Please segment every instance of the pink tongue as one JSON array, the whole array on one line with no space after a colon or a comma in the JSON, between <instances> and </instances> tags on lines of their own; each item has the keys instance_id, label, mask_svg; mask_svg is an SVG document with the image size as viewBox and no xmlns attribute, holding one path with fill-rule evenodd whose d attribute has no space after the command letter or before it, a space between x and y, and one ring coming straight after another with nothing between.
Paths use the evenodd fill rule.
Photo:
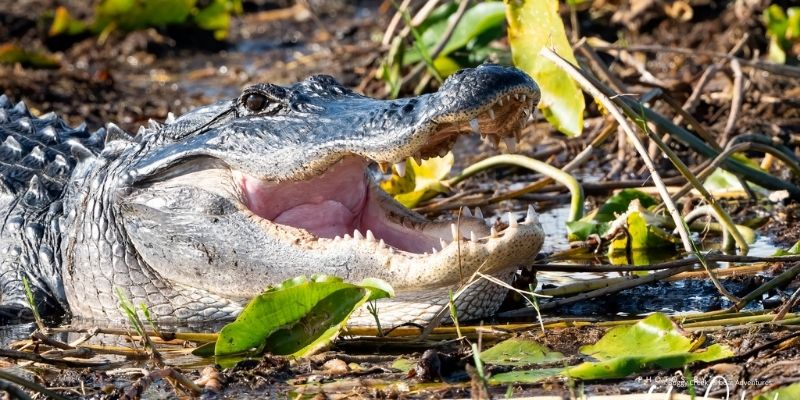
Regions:
<instances>
[{"instance_id":1,"label":"pink tongue","mask_svg":"<svg viewBox=\"0 0 800 400\"><path fill-rule=\"evenodd\" d=\"M317 204L303 204L296 206L281 213L273 221L277 223L305 229L318 237L329 238L352 233L354 228L353 226L354 214L345 206L341 203L331 200L327 200Z\"/></svg>"}]
</instances>

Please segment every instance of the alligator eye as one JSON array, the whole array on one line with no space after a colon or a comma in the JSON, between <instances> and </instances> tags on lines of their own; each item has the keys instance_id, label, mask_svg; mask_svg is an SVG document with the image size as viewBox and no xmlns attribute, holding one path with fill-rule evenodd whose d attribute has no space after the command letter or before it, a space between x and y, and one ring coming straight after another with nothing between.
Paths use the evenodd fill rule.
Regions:
<instances>
[{"instance_id":1,"label":"alligator eye","mask_svg":"<svg viewBox=\"0 0 800 400\"><path fill-rule=\"evenodd\" d=\"M267 99L264 95L257 93L251 93L245 97L244 102L246 108L251 111L256 112L263 110L267 104Z\"/></svg>"}]
</instances>

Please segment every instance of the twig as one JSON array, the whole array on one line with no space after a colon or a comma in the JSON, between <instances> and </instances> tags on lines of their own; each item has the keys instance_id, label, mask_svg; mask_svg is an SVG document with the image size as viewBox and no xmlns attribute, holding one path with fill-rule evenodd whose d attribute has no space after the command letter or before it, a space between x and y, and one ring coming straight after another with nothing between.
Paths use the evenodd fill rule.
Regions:
<instances>
[{"instance_id":1,"label":"twig","mask_svg":"<svg viewBox=\"0 0 800 400\"><path fill-rule=\"evenodd\" d=\"M771 146L753 142L748 142L735 144L733 141L728 144L729 147L722 152L707 166L696 176L700 180L704 180L729 157L735 153L754 150L769 154L782 161L785 165L791 169L796 176L800 176L800 164L798 164L789 156L783 152ZM674 200L680 198L687 194L692 188L690 184L686 184L677 192L673 196Z\"/></svg>"},{"instance_id":2,"label":"twig","mask_svg":"<svg viewBox=\"0 0 800 400\"><path fill-rule=\"evenodd\" d=\"M452 16L444 33L432 50L430 51L429 56L431 60L435 60L448 43L456 27L461 20L471 0L461 0L458 8ZM428 68L427 63L423 61L416 66L401 80L400 87L405 87L410 82L414 80L424 69Z\"/></svg>"},{"instance_id":3,"label":"twig","mask_svg":"<svg viewBox=\"0 0 800 400\"><path fill-rule=\"evenodd\" d=\"M608 45L606 46L595 46L595 49L602 50L622 50L657 53L674 53L692 56L703 55L721 59L736 59L743 65L762 70L779 75L796 78L800 78L800 68L792 66L750 60L734 56L724 53L695 49L649 45L634 45L628 46Z\"/></svg>"},{"instance_id":4,"label":"twig","mask_svg":"<svg viewBox=\"0 0 800 400\"><path fill-rule=\"evenodd\" d=\"M532 267L539 271L570 272L617 272L640 271L646 271L677 268L698 263L698 260L693 258L682 259L647 265L623 265L559 264L552 263L544 264L534 264ZM785 256L763 257L717 254L709 254L705 256L706 262L726 262L743 264L769 262L796 262L800 261L800 256Z\"/></svg>"},{"instance_id":5,"label":"twig","mask_svg":"<svg viewBox=\"0 0 800 400\"><path fill-rule=\"evenodd\" d=\"M616 131L617 125L616 121L608 123L604 129L577 155L569 162L561 168L561 171L566 172L572 171L590 159L593 152L609 137ZM532 183L520 189L499 195L489 199L489 203L495 203L500 201L507 200L541 189L554 180L550 176Z\"/></svg>"},{"instance_id":6,"label":"twig","mask_svg":"<svg viewBox=\"0 0 800 400\"><path fill-rule=\"evenodd\" d=\"M4 380L22 386L38 393L40 393L54 400L67 400L67 398L39 384L20 377L0 369L0 381ZM20 399L30 398L23 392L23 396L19 396L16 392L12 394L18 395Z\"/></svg>"},{"instance_id":7,"label":"twig","mask_svg":"<svg viewBox=\"0 0 800 400\"><path fill-rule=\"evenodd\" d=\"M687 252L693 252L693 245L688 230L682 221L680 213L671 199L668 191L653 163L652 159L648 156L647 151L643 144L620 111L612 100L604 94L577 69L570 63L546 47L543 47L539 54L556 64L602 104L614 117L636 149L650 172L651 176L677 227L679 227L679 231L684 247Z\"/></svg>"},{"instance_id":8,"label":"twig","mask_svg":"<svg viewBox=\"0 0 800 400\"><path fill-rule=\"evenodd\" d=\"M625 122L620 112L614 105L618 106L630 119L634 120L643 132L654 142L669 159L682 176L688 180L712 208L720 221L733 236L741 253L746 254L749 247L730 217L691 172L679 157L662 141L660 137L651 131L644 120L644 106L638 102L634 102L642 109L642 113L636 113L632 107L626 102L626 97L617 97L612 100L608 97L614 92L592 77L577 68L567 61L548 49L543 48L540 54L553 61L569 74L586 90L605 105L623 127L625 132L633 143L648 168L668 211L674 220L682 241L687 252L695 252L693 243L689 237L688 229L683 222L679 213L644 146L630 127ZM698 258L702 261L702 256L698 254Z\"/></svg>"},{"instance_id":9,"label":"twig","mask_svg":"<svg viewBox=\"0 0 800 400\"><path fill-rule=\"evenodd\" d=\"M726 362L742 362L747 360L752 357L757 356L761 352L765 350L770 349L779 345L787 341L800 337L800 332L793 332L793 333L778 339L773 340L762 345L749 350L744 353L740 354L724 360L719 360Z\"/></svg>"},{"instance_id":10,"label":"twig","mask_svg":"<svg viewBox=\"0 0 800 400\"><path fill-rule=\"evenodd\" d=\"M799 286L786 302L778 311L772 321L775 322L784 319L788 311L792 309L797 304L800 299L800 288Z\"/></svg>"},{"instance_id":11,"label":"twig","mask_svg":"<svg viewBox=\"0 0 800 400\"><path fill-rule=\"evenodd\" d=\"M381 42L382 46L388 46L391 42L395 31L399 23L402 19L402 16L407 10L410 0L403 0L403 1L390 21L384 34Z\"/></svg>"},{"instance_id":12,"label":"twig","mask_svg":"<svg viewBox=\"0 0 800 400\"><path fill-rule=\"evenodd\" d=\"M737 311L741 309L751 301L755 300L765 293L782 284L790 282L796 276L800 273L800 262L794 264L794 266L768 281L749 293L738 302L727 309L729 311Z\"/></svg>"},{"instance_id":13,"label":"twig","mask_svg":"<svg viewBox=\"0 0 800 400\"><path fill-rule=\"evenodd\" d=\"M734 79L731 104L731 111L728 117L726 124L722 133L720 142L722 146L726 145L739 117L741 111L743 99L742 93L744 89L743 84L743 76L740 63L735 57L731 61L731 67L734 73Z\"/></svg>"},{"instance_id":14,"label":"twig","mask_svg":"<svg viewBox=\"0 0 800 400\"><path fill-rule=\"evenodd\" d=\"M111 365L109 362L97 362L79 361L51 358L47 358L37 354L26 352L7 349L0 349L0 357L5 357L17 360L26 360L44 364L54 365L62 367L79 368L86 368L107 367Z\"/></svg>"},{"instance_id":15,"label":"twig","mask_svg":"<svg viewBox=\"0 0 800 400\"><path fill-rule=\"evenodd\" d=\"M657 272L641 277L632 277L621 282L611 285L607 287L580 294L570 297L540 304L540 310L551 310L566 305L602 296L608 294L614 293L637 286L657 281L682 272L691 270L694 266L690 265L677 268Z\"/></svg>"}]
</instances>

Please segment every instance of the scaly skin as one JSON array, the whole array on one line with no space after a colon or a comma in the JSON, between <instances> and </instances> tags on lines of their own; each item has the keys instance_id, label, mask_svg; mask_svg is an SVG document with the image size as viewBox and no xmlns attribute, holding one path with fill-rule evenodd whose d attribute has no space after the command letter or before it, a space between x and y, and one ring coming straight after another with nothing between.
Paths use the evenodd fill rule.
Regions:
<instances>
[{"instance_id":1,"label":"scaly skin","mask_svg":"<svg viewBox=\"0 0 800 400\"><path fill-rule=\"evenodd\" d=\"M76 317L117 321L122 319L115 289L135 303L145 303L161 323L213 322L233 319L246 301L270 285L299 275L332 274L354 282L368 277L383 278L397 290L398 298L378 304L382 326L429 321L447 301L447 291L456 289L477 271L508 279L516 268L529 262L540 249L544 234L531 208L526 219L492 231L480 217L464 214L460 221L430 221L398 204L376 186L374 165L385 167L411 157L426 158L450 149L459 134L477 130L492 140L515 140L539 96L537 85L525 74L513 68L486 65L450 76L437 93L396 100L376 100L353 93L327 76L315 76L287 88L263 83L246 89L241 96L200 108L164 124L152 123L132 138L112 124L91 134L82 127L71 129L53 115L37 118L30 116L22 103L14 106L0 96L0 184L0 207L7 217L0 236L0 318L11 320L30 317L20 279L27 276L42 313L70 313ZM495 311L506 290L480 281L457 298L459 318L482 318ZM352 324L374 324L372 317L360 314Z\"/></svg>"}]
</instances>

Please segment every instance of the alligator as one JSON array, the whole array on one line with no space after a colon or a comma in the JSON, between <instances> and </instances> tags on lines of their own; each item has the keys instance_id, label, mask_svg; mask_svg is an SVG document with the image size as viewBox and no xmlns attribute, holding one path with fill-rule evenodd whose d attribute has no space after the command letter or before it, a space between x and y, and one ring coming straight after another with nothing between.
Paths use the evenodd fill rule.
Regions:
<instances>
[{"instance_id":1,"label":"alligator","mask_svg":"<svg viewBox=\"0 0 800 400\"><path fill-rule=\"evenodd\" d=\"M411 98L379 100L355 93L327 75L316 75L287 87L265 83L249 86L237 97L198 108L177 118L171 115L162 123L152 121L132 136L112 123L91 133L83 124L73 128L52 112L35 118L22 102L15 104L0 96L0 208L3 217L0 238L0 321L31 319L29 293L39 313L95 321L122 321L118 292L135 304L146 304L154 320L166 324L202 323L234 319L247 301L271 285L300 275L329 274L354 282L369 277L385 279L397 292L396 298L378 304L378 314L383 326L430 321L448 301L448 291L459 288L478 272L508 280L517 268L530 262L540 250L544 235L533 208L523 217L489 227L479 210L432 221L396 202L379 187L380 171L392 167L402 176L408 157L415 162L449 151L459 135L477 132L494 142L515 143L539 98L538 86L530 77L515 68L488 64L454 73L436 92ZM508 290L480 278L457 296L458 317L469 319L491 316ZM374 318L361 316L352 323L374 324Z\"/></svg>"}]
</instances>

